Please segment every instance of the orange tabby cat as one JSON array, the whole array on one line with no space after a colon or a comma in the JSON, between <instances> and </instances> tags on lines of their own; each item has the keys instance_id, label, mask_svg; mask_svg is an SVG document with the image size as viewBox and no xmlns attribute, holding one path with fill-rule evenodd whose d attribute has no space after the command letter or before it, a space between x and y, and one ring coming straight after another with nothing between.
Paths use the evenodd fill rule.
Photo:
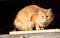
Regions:
<instances>
[{"instance_id":1,"label":"orange tabby cat","mask_svg":"<svg viewBox=\"0 0 60 38\"><path fill-rule=\"evenodd\" d=\"M16 16L15 21L14 19L14 24L17 29L20 30L33 30L34 27L37 27L35 29L37 30L44 29L44 27L46 27L53 21L54 17L54 16L50 8L49 9L45 9L36 5L31 5L27 6L20 10Z\"/></svg>"}]
</instances>

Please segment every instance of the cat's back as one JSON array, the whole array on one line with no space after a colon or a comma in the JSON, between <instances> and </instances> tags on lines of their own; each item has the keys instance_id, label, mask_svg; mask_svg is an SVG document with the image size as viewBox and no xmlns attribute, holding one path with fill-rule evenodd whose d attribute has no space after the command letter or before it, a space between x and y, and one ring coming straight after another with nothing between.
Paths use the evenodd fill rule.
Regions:
<instances>
[{"instance_id":1,"label":"cat's back","mask_svg":"<svg viewBox=\"0 0 60 38\"><path fill-rule=\"evenodd\" d=\"M40 7L36 5L30 5L26 6L19 11L16 16L16 18L19 18L24 17L26 19L31 19L29 18L33 15L37 15L37 14L40 9Z\"/></svg>"},{"instance_id":2,"label":"cat's back","mask_svg":"<svg viewBox=\"0 0 60 38\"><path fill-rule=\"evenodd\" d=\"M26 20L24 21L30 20L33 15L37 15L38 10L39 12L40 7L36 5L29 5L27 6L26 6L20 10L18 12L15 19L18 20L22 20L20 21Z\"/></svg>"},{"instance_id":3,"label":"cat's back","mask_svg":"<svg viewBox=\"0 0 60 38\"><path fill-rule=\"evenodd\" d=\"M37 9L37 11L40 7L37 5L27 5L29 6L25 6L22 10L29 10L29 9L31 10L34 9L32 10Z\"/></svg>"},{"instance_id":4,"label":"cat's back","mask_svg":"<svg viewBox=\"0 0 60 38\"><path fill-rule=\"evenodd\" d=\"M22 13L27 14L35 12L33 13L35 13L39 11L40 7L36 5L30 5L26 6L19 11L18 14L20 13L21 14Z\"/></svg>"}]
</instances>

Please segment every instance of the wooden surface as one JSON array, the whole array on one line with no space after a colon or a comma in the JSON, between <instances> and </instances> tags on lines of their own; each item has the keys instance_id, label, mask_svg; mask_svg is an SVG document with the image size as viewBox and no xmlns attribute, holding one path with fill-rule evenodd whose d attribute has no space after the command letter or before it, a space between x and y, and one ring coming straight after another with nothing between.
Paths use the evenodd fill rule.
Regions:
<instances>
[{"instance_id":1,"label":"wooden surface","mask_svg":"<svg viewBox=\"0 0 60 38\"><path fill-rule=\"evenodd\" d=\"M24 36L26 38L60 38L60 32L56 32L52 33L53 32L49 33L51 32L47 33L49 32L45 33L38 33L26 34L17 34L7 35L9 34L5 35L0 35L0 38L20 38L20 36Z\"/></svg>"},{"instance_id":2,"label":"wooden surface","mask_svg":"<svg viewBox=\"0 0 60 38\"><path fill-rule=\"evenodd\" d=\"M10 31L10 34L0 35L0 38L21 38L21 36L24 36L26 38L60 38L60 29L47 29L49 30L45 30L41 31L43 30L37 31L30 31L32 32L28 31L20 31L12 32L13 33L12 35ZM17 33L19 32L19 34ZM21 33L20 34L20 32L21 32ZM25 34L25 32L26 32L26 33Z\"/></svg>"},{"instance_id":3,"label":"wooden surface","mask_svg":"<svg viewBox=\"0 0 60 38\"><path fill-rule=\"evenodd\" d=\"M33 33L41 33L52 32L60 32L60 29L47 29L43 30L39 30L27 31L12 31L8 33L10 34L22 34Z\"/></svg>"}]
</instances>

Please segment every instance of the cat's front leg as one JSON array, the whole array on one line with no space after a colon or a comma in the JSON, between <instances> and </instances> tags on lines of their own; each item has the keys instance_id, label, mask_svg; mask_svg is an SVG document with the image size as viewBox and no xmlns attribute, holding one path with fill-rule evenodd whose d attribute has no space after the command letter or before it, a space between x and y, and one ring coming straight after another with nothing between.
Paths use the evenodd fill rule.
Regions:
<instances>
[{"instance_id":1,"label":"cat's front leg","mask_svg":"<svg viewBox=\"0 0 60 38\"><path fill-rule=\"evenodd\" d=\"M27 27L29 28L26 28L30 31L34 29L33 28L34 26L32 21L30 21L27 23Z\"/></svg>"},{"instance_id":2,"label":"cat's front leg","mask_svg":"<svg viewBox=\"0 0 60 38\"><path fill-rule=\"evenodd\" d=\"M29 31L32 31L34 29L32 28L28 28Z\"/></svg>"},{"instance_id":3,"label":"cat's front leg","mask_svg":"<svg viewBox=\"0 0 60 38\"><path fill-rule=\"evenodd\" d=\"M36 23L36 30L40 30L38 23L37 25Z\"/></svg>"},{"instance_id":4,"label":"cat's front leg","mask_svg":"<svg viewBox=\"0 0 60 38\"><path fill-rule=\"evenodd\" d=\"M39 26L40 30L44 30L44 26L46 25L44 25L40 23L39 22Z\"/></svg>"}]
</instances>

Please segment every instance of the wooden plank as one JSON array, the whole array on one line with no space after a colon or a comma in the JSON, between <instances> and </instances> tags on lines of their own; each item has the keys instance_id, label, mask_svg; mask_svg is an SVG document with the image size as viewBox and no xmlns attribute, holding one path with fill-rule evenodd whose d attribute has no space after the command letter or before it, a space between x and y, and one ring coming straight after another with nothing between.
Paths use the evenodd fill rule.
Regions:
<instances>
[{"instance_id":1,"label":"wooden plank","mask_svg":"<svg viewBox=\"0 0 60 38\"><path fill-rule=\"evenodd\" d=\"M60 32L48 32L50 33L47 32L45 33L38 33L26 34L13 34L9 35L9 34L0 35L0 38L21 38L21 36L24 36L26 38L60 38Z\"/></svg>"},{"instance_id":2,"label":"wooden plank","mask_svg":"<svg viewBox=\"0 0 60 38\"><path fill-rule=\"evenodd\" d=\"M36 33L41 33L52 32L60 32L60 29L46 29L44 30L39 30L27 31L13 31L9 32L10 36L12 34L25 34Z\"/></svg>"}]
</instances>

